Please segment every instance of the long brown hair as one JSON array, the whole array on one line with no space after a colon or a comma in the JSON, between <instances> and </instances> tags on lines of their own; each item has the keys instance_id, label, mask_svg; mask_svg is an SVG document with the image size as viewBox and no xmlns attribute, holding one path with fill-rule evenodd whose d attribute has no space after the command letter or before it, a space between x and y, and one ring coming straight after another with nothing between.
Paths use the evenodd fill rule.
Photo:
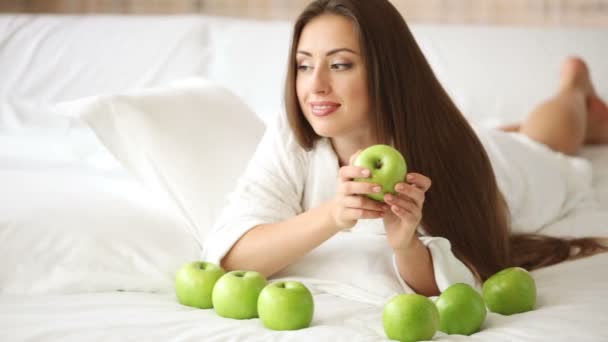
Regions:
<instances>
[{"instance_id":1,"label":"long brown hair","mask_svg":"<svg viewBox=\"0 0 608 342\"><path fill-rule=\"evenodd\" d=\"M606 249L595 238L565 239L531 234L511 235L507 203L499 190L487 153L474 131L437 79L402 16L387 0L317 0L307 6L296 21L293 32L285 90L285 104L289 122L300 145L309 151L319 138L305 118L299 105L296 93L296 52L299 39L304 26L315 17L326 13L344 16L352 21L359 35L360 46L366 67L373 125L377 136L385 143L390 141L406 157L409 171L423 173L434 182L427 193L421 223L428 235L444 237L449 240L455 255L468 265L481 281L507 266L521 266L530 270Z\"/></svg>"}]
</instances>

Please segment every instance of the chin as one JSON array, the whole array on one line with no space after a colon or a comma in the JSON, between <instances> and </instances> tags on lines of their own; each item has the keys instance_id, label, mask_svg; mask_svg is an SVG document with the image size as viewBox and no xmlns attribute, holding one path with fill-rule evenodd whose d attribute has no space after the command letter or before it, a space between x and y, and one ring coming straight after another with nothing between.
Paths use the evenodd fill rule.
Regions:
<instances>
[{"instance_id":1,"label":"chin","mask_svg":"<svg viewBox=\"0 0 608 342\"><path fill-rule=\"evenodd\" d=\"M344 135L344 129L341 127L335 127L335 125L313 125L313 129L317 135L318 135L325 138L333 138L338 137Z\"/></svg>"},{"instance_id":2,"label":"chin","mask_svg":"<svg viewBox=\"0 0 608 342\"><path fill-rule=\"evenodd\" d=\"M352 131L352 127L347 127L350 125L344 125L344 122L341 121L339 117L335 116L332 120L327 120L331 118L318 118L311 115L308 120L316 134L322 137L329 138L333 138L343 136Z\"/></svg>"}]
</instances>

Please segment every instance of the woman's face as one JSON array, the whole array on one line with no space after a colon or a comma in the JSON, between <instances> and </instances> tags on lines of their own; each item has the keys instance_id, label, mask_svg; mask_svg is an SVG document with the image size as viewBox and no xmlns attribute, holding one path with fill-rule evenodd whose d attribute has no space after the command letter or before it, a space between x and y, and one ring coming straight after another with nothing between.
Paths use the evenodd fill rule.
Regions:
<instances>
[{"instance_id":1,"label":"woman's face","mask_svg":"<svg viewBox=\"0 0 608 342\"><path fill-rule=\"evenodd\" d=\"M306 118L318 135L330 138L367 135L370 131L370 108L365 66L362 59L357 32L349 19L338 15L324 14L310 21L303 29L297 47L296 61L297 65L296 90L299 104Z\"/></svg>"}]
</instances>

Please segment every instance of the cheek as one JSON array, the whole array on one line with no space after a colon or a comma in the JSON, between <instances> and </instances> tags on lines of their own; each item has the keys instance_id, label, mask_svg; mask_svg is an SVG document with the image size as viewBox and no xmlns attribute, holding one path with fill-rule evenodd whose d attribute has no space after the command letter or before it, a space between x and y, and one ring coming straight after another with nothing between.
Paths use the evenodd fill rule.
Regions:
<instances>
[{"instance_id":1,"label":"cheek","mask_svg":"<svg viewBox=\"0 0 608 342\"><path fill-rule=\"evenodd\" d=\"M366 75L362 72L361 72L356 76L357 80L358 81L354 83L353 91L357 97L358 97L362 100L367 100L369 96L368 93L368 85L366 79Z\"/></svg>"},{"instance_id":2,"label":"cheek","mask_svg":"<svg viewBox=\"0 0 608 342\"><path fill-rule=\"evenodd\" d=\"M368 102L368 95L367 86L362 83L353 89L353 96L355 96L359 101L360 102Z\"/></svg>"},{"instance_id":3,"label":"cheek","mask_svg":"<svg viewBox=\"0 0 608 342\"><path fill-rule=\"evenodd\" d=\"M349 92L349 96L354 105L363 113L367 114L370 110L369 105L369 96L366 82L359 81L354 83L352 87L350 87Z\"/></svg>"},{"instance_id":4,"label":"cheek","mask_svg":"<svg viewBox=\"0 0 608 342\"><path fill-rule=\"evenodd\" d=\"M306 94L304 90L305 88L303 83L302 80L298 79L296 81L296 96L301 107L304 107L301 105L305 102L306 98Z\"/></svg>"}]
</instances>

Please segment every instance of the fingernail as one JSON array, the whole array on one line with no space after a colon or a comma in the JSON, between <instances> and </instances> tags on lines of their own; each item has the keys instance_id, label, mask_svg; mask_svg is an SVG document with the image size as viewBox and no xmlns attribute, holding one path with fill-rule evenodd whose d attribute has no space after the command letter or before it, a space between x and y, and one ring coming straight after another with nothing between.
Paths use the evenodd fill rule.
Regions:
<instances>
[{"instance_id":1,"label":"fingernail","mask_svg":"<svg viewBox=\"0 0 608 342\"><path fill-rule=\"evenodd\" d=\"M414 176L410 174L407 175L407 180L411 180L410 181L414 179Z\"/></svg>"},{"instance_id":2,"label":"fingernail","mask_svg":"<svg viewBox=\"0 0 608 342\"><path fill-rule=\"evenodd\" d=\"M396 190L399 191L400 191L404 190L404 186L400 184L396 186Z\"/></svg>"},{"instance_id":3,"label":"fingernail","mask_svg":"<svg viewBox=\"0 0 608 342\"><path fill-rule=\"evenodd\" d=\"M370 175L370 171L367 169L363 169L361 173L365 176L369 176Z\"/></svg>"},{"instance_id":4,"label":"fingernail","mask_svg":"<svg viewBox=\"0 0 608 342\"><path fill-rule=\"evenodd\" d=\"M376 192L377 193L381 191L381 187L380 186L376 186L372 188L373 192Z\"/></svg>"}]
</instances>

